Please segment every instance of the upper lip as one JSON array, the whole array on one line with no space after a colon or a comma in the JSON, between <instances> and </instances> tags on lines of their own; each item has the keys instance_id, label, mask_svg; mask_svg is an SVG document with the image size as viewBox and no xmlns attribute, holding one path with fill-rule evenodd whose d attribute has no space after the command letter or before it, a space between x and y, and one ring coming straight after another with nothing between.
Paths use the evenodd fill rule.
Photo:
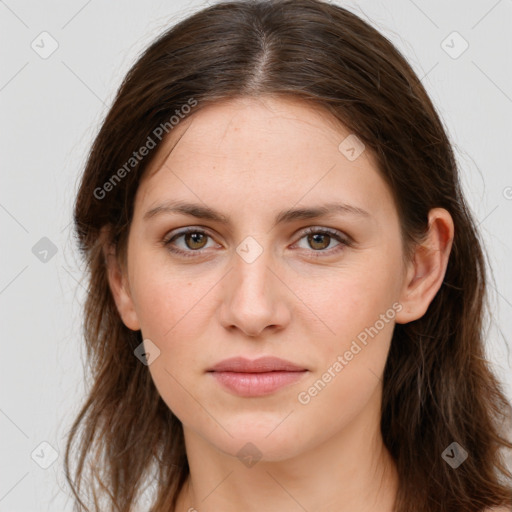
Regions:
<instances>
[{"instance_id":1,"label":"upper lip","mask_svg":"<svg viewBox=\"0 0 512 512\"><path fill-rule=\"evenodd\" d=\"M274 357L261 357L255 360L251 360L241 357L233 357L219 362L207 370L210 372L226 372L249 373L259 373L277 371L288 371L293 372L304 371L307 369L282 359Z\"/></svg>"}]
</instances>

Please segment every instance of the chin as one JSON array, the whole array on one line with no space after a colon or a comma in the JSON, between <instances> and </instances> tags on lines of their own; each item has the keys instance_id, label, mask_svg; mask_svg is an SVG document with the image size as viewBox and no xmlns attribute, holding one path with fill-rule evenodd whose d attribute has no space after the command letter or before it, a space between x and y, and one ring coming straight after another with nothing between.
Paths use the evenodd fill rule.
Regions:
<instances>
[{"instance_id":1,"label":"chin","mask_svg":"<svg viewBox=\"0 0 512 512\"><path fill-rule=\"evenodd\" d=\"M291 417L283 420L287 415L269 415L266 419L262 419L260 413L259 418L252 415L246 418L222 423L233 437L220 430L213 437L205 433L200 434L218 449L228 455L239 458L242 463L244 458L265 461L281 461L292 458L299 454L306 442L304 428L293 424ZM284 424L289 421L288 425Z\"/></svg>"}]
</instances>

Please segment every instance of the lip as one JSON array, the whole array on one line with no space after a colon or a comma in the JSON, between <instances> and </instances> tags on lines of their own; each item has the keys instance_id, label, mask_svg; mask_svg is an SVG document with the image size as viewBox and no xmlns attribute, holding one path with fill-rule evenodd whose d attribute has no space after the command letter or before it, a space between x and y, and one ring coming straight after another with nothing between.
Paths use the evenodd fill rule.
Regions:
<instances>
[{"instance_id":1,"label":"lip","mask_svg":"<svg viewBox=\"0 0 512 512\"><path fill-rule=\"evenodd\" d=\"M249 397L265 396L275 392L284 387L300 380L308 371L307 369L285 360L274 357L263 357L253 360L240 357L236 357L221 361L207 370L217 382L230 391L238 396Z\"/></svg>"},{"instance_id":2,"label":"lip","mask_svg":"<svg viewBox=\"0 0 512 512\"><path fill-rule=\"evenodd\" d=\"M217 372L229 372L252 373L258 373L278 371L283 371L294 372L308 370L305 368L294 364L286 360L275 357L266 356L252 360L241 357L235 357L224 360L209 368L208 371Z\"/></svg>"}]
</instances>

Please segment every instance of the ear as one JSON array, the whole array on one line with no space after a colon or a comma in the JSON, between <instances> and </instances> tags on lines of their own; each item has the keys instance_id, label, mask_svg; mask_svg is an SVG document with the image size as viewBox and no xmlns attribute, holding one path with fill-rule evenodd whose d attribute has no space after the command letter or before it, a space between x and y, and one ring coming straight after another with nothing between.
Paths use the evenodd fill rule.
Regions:
<instances>
[{"instance_id":1,"label":"ear","mask_svg":"<svg viewBox=\"0 0 512 512\"><path fill-rule=\"evenodd\" d=\"M454 226L452 218L448 211L442 208L434 208L429 211L429 229L425 241L418 245L415 251L414 256L406 271L400 298L400 302L403 307L396 315L396 322L404 324L420 318L424 315L441 286L445 275L454 236Z\"/></svg>"},{"instance_id":2,"label":"ear","mask_svg":"<svg viewBox=\"0 0 512 512\"><path fill-rule=\"evenodd\" d=\"M133 300L129 288L127 273L121 266L118 261L114 244L108 243L103 246L103 250L107 272L108 282L118 311L124 324L130 329L136 331L140 329L140 324L135 309Z\"/></svg>"}]
</instances>

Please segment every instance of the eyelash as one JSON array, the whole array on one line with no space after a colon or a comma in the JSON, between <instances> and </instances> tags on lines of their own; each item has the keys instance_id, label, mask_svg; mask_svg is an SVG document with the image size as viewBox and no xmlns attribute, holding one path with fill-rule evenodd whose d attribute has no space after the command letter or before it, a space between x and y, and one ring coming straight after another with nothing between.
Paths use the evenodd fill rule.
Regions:
<instances>
[{"instance_id":1,"label":"eyelash","mask_svg":"<svg viewBox=\"0 0 512 512\"><path fill-rule=\"evenodd\" d=\"M317 253L328 253L329 256L335 254L344 249L345 246L349 248L352 244L351 240L348 239L339 232L328 228L308 228L299 239L300 240L306 236L312 234L325 234L330 236L340 243L335 248L328 250L311 250L316 255L313 257L323 257L323 255ZM205 235L210 238L213 238L205 231L198 228L190 227L182 230L170 237L163 240L163 245L171 252L180 256L193 258L201 255L202 249L184 251L172 246L171 243L177 239L190 233L199 233Z\"/></svg>"}]
</instances>

